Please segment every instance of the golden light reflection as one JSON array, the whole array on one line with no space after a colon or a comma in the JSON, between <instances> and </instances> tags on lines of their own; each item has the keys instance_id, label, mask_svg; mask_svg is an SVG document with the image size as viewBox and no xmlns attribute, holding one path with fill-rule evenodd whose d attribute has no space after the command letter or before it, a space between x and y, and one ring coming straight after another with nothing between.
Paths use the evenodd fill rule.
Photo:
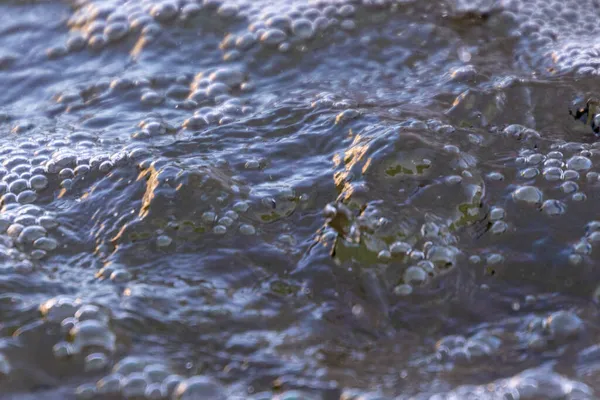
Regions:
<instances>
[{"instance_id":1,"label":"golden light reflection","mask_svg":"<svg viewBox=\"0 0 600 400\"><path fill-rule=\"evenodd\" d=\"M372 160L370 157L365 161L366 155L370 147L370 138L368 141L364 136L357 134L353 139L351 144L344 152L343 156L344 170L334 172L333 178L336 186L340 191L340 198L347 199L352 195L353 189L352 181L354 177L353 175L353 171L358 164L365 162L360 170L363 175L367 171L371 164ZM333 162L335 167L339 167L342 163L340 154L335 154L333 157Z\"/></svg>"}]
</instances>

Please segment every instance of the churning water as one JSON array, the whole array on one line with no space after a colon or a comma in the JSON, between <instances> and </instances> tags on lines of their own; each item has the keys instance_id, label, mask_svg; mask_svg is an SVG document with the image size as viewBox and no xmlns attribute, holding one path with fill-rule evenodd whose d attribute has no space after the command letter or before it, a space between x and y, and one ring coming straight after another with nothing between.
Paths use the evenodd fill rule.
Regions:
<instances>
[{"instance_id":1,"label":"churning water","mask_svg":"<svg viewBox=\"0 0 600 400\"><path fill-rule=\"evenodd\" d=\"M358 400L393 399L600 399L600 141L597 136L600 87L600 0L519 0L0 0L0 399Z\"/></svg>"}]
</instances>

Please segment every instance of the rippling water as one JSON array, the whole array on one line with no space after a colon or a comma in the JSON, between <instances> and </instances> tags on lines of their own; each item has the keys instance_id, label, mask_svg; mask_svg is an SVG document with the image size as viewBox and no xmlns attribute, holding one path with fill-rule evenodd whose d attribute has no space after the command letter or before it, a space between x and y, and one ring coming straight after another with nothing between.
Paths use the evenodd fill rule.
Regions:
<instances>
[{"instance_id":1,"label":"rippling water","mask_svg":"<svg viewBox=\"0 0 600 400\"><path fill-rule=\"evenodd\" d=\"M600 141L596 141L600 64L600 1L408 0L1 0L0 7L0 399L280 399L592 399L600 397L599 258Z\"/></svg>"}]
</instances>

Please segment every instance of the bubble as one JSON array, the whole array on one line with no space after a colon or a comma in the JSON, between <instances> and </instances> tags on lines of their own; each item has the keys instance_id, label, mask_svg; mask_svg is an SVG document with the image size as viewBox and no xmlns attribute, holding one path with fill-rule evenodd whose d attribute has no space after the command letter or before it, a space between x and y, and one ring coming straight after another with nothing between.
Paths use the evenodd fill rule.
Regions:
<instances>
[{"instance_id":1,"label":"bubble","mask_svg":"<svg viewBox=\"0 0 600 400\"><path fill-rule=\"evenodd\" d=\"M121 374L111 374L99 380L96 384L97 390L99 394L116 395L120 393L121 382L123 378Z\"/></svg>"},{"instance_id":2,"label":"bubble","mask_svg":"<svg viewBox=\"0 0 600 400\"><path fill-rule=\"evenodd\" d=\"M95 385L91 384L85 384L78 386L76 390L75 391L75 398L78 400L91 400L95 398L96 394L96 389Z\"/></svg>"},{"instance_id":3,"label":"bubble","mask_svg":"<svg viewBox=\"0 0 600 400\"><path fill-rule=\"evenodd\" d=\"M172 243L172 239L169 236L165 235L160 235L159 237L158 235L156 242L158 247L167 247Z\"/></svg>"},{"instance_id":4,"label":"bubble","mask_svg":"<svg viewBox=\"0 0 600 400\"><path fill-rule=\"evenodd\" d=\"M92 353L85 358L84 365L84 370L87 372L96 372L104 370L108 365L109 361L105 354L99 353Z\"/></svg>"},{"instance_id":5,"label":"bubble","mask_svg":"<svg viewBox=\"0 0 600 400\"><path fill-rule=\"evenodd\" d=\"M54 217L50 216L42 216L38 218L37 223L41 226L47 230L50 229L56 228L59 224L57 220Z\"/></svg>"},{"instance_id":6,"label":"bubble","mask_svg":"<svg viewBox=\"0 0 600 400\"><path fill-rule=\"evenodd\" d=\"M489 217L491 221L495 221L504 219L505 217L505 210L502 208L497 207L493 207L490 211Z\"/></svg>"},{"instance_id":7,"label":"bubble","mask_svg":"<svg viewBox=\"0 0 600 400\"><path fill-rule=\"evenodd\" d=\"M121 269L116 269L111 273L110 278L111 281L117 283L124 283L130 281L132 277L131 273L125 270Z\"/></svg>"},{"instance_id":8,"label":"bubble","mask_svg":"<svg viewBox=\"0 0 600 400\"><path fill-rule=\"evenodd\" d=\"M590 255L592 251L592 247L590 243L585 240L581 240L574 244L573 247L573 251L578 254L585 255Z\"/></svg>"},{"instance_id":9,"label":"bubble","mask_svg":"<svg viewBox=\"0 0 600 400\"><path fill-rule=\"evenodd\" d=\"M157 364L150 364L145 367L143 371L146 376L147 382L159 383L163 382L169 375L169 373L164 366Z\"/></svg>"},{"instance_id":10,"label":"bubble","mask_svg":"<svg viewBox=\"0 0 600 400\"><path fill-rule=\"evenodd\" d=\"M2 375L7 376L9 375L12 369L12 367L8 359L4 354L0 353L0 378Z\"/></svg>"},{"instance_id":11,"label":"bubble","mask_svg":"<svg viewBox=\"0 0 600 400\"><path fill-rule=\"evenodd\" d=\"M533 186L521 186L515 190L512 194L513 200L523 202L528 204L537 205L541 204L543 199L543 195L541 191L537 188Z\"/></svg>"},{"instance_id":12,"label":"bubble","mask_svg":"<svg viewBox=\"0 0 600 400\"><path fill-rule=\"evenodd\" d=\"M83 305L77 311L74 316L78 321L91 320L91 319L103 322L108 324L109 318L98 306L92 305Z\"/></svg>"},{"instance_id":13,"label":"bubble","mask_svg":"<svg viewBox=\"0 0 600 400\"><path fill-rule=\"evenodd\" d=\"M381 250L378 254L377 256L378 260L382 262L386 262L390 260L391 258L391 253L387 250Z\"/></svg>"},{"instance_id":14,"label":"bubble","mask_svg":"<svg viewBox=\"0 0 600 400\"><path fill-rule=\"evenodd\" d=\"M28 189L28 183L26 180L22 179L16 179L8 186L8 190L12 193L16 194L17 195L23 191Z\"/></svg>"},{"instance_id":15,"label":"bubble","mask_svg":"<svg viewBox=\"0 0 600 400\"><path fill-rule=\"evenodd\" d=\"M504 257L500 254L496 253L492 253L487 256L486 259L487 264L492 265L496 265L501 263L504 261Z\"/></svg>"},{"instance_id":16,"label":"bubble","mask_svg":"<svg viewBox=\"0 0 600 400\"><path fill-rule=\"evenodd\" d=\"M194 376L182 382L176 387L173 398L175 400L193 400L201 398L209 398L213 400L226 400L224 389L219 382L209 377L203 376Z\"/></svg>"},{"instance_id":17,"label":"bubble","mask_svg":"<svg viewBox=\"0 0 600 400\"><path fill-rule=\"evenodd\" d=\"M537 168L531 167L520 171L520 176L525 179L530 179L536 177L538 174L539 176L539 171Z\"/></svg>"},{"instance_id":18,"label":"bubble","mask_svg":"<svg viewBox=\"0 0 600 400\"><path fill-rule=\"evenodd\" d=\"M571 181L567 181L562 183L560 188L563 193L568 194L573 193L579 190L579 187L577 183Z\"/></svg>"},{"instance_id":19,"label":"bubble","mask_svg":"<svg viewBox=\"0 0 600 400\"><path fill-rule=\"evenodd\" d=\"M584 192L576 192L571 197L573 201L580 202L584 201L588 198L587 197Z\"/></svg>"},{"instance_id":20,"label":"bubble","mask_svg":"<svg viewBox=\"0 0 600 400\"><path fill-rule=\"evenodd\" d=\"M554 337L561 338L567 338L575 336L584 329L584 325L582 321L575 313L566 311L559 311L550 315L545 322L550 332Z\"/></svg>"},{"instance_id":21,"label":"bubble","mask_svg":"<svg viewBox=\"0 0 600 400\"><path fill-rule=\"evenodd\" d=\"M338 124L346 122L353 119L357 118L360 114L357 110L352 109L348 109L343 111L336 116L335 123Z\"/></svg>"},{"instance_id":22,"label":"bubble","mask_svg":"<svg viewBox=\"0 0 600 400\"><path fill-rule=\"evenodd\" d=\"M109 353L113 353L116 349L116 337L105 324L95 320L86 320L77 323L70 331L70 335L73 339L73 347L74 351L79 353L89 347L100 348Z\"/></svg>"},{"instance_id":23,"label":"bubble","mask_svg":"<svg viewBox=\"0 0 600 400\"><path fill-rule=\"evenodd\" d=\"M70 344L68 342L62 341L55 344L52 349L53 354L55 358L60 359L65 359L72 355L73 351Z\"/></svg>"},{"instance_id":24,"label":"bubble","mask_svg":"<svg viewBox=\"0 0 600 400\"><path fill-rule=\"evenodd\" d=\"M241 234L248 235L254 235L256 232L255 228L251 225L247 224L242 224L239 229Z\"/></svg>"},{"instance_id":25,"label":"bubble","mask_svg":"<svg viewBox=\"0 0 600 400\"><path fill-rule=\"evenodd\" d=\"M586 157L582 156L573 156L567 161L566 165L569 169L577 171L583 171L588 170L592 167L592 163L590 159Z\"/></svg>"},{"instance_id":26,"label":"bubble","mask_svg":"<svg viewBox=\"0 0 600 400\"><path fill-rule=\"evenodd\" d=\"M43 317L48 320L54 322L59 322L69 317L73 317L80 303L72 298L64 296L57 296L41 304L39 309Z\"/></svg>"},{"instance_id":27,"label":"bubble","mask_svg":"<svg viewBox=\"0 0 600 400\"><path fill-rule=\"evenodd\" d=\"M292 26L292 31L294 35L301 39L307 39L312 37L314 33L313 25L311 21L303 18L300 18L293 21Z\"/></svg>"},{"instance_id":28,"label":"bubble","mask_svg":"<svg viewBox=\"0 0 600 400\"><path fill-rule=\"evenodd\" d=\"M546 214L552 216L561 215L565 213L566 211L566 205L562 202L558 200L547 200L542 203L541 210Z\"/></svg>"},{"instance_id":29,"label":"bubble","mask_svg":"<svg viewBox=\"0 0 600 400\"><path fill-rule=\"evenodd\" d=\"M405 271L403 276L404 280L407 284L415 284L419 285L423 283L427 280L428 276L426 272L420 267L416 266L411 266Z\"/></svg>"},{"instance_id":30,"label":"bubble","mask_svg":"<svg viewBox=\"0 0 600 400\"><path fill-rule=\"evenodd\" d=\"M508 229L508 225L503 221L495 221L492 225L490 229L490 231L494 234L500 234L504 233Z\"/></svg>"},{"instance_id":31,"label":"bubble","mask_svg":"<svg viewBox=\"0 0 600 400\"><path fill-rule=\"evenodd\" d=\"M159 400L164 399L163 393L162 391L161 384L157 383L152 383L147 386L145 393L145 398L149 400Z\"/></svg>"},{"instance_id":32,"label":"bubble","mask_svg":"<svg viewBox=\"0 0 600 400\"><path fill-rule=\"evenodd\" d=\"M221 225L216 225L215 227L214 225L213 231L215 234L222 235L226 233L227 232L227 228L225 226Z\"/></svg>"},{"instance_id":33,"label":"bubble","mask_svg":"<svg viewBox=\"0 0 600 400\"><path fill-rule=\"evenodd\" d=\"M504 175L498 172L492 172L487 175L487 177L488 179L494 181L500 181L504 180Z\"/></svg>"},{"instance_id":34,"label":"bubble","mask_svg":"<svg viewBox=\"0 0 600 400\"><path fill-rule=\"evenodd\" d=\"M563 175L563 172L561 168L557 167L546 167L543 171L543 175L546 180L549 181L556 181L562 179Z\"/></svg>"},{"instance_id":35,"label":"bubble","mask_svg":"<svg viewBox=\"0 0 600 400\"><path fill-rule=\"evenodd\" d=\"M408 254L411 250L412 248L409 243L401 242L394 242L390 247L390 251L393 256L404 256Z\"/></svg>"},{"instance_id":36,"label":"bubble","mask_svg":"<svg viewBox=\"0 0 600 400\"><path fill-rule=\"evenodd\" d=\"M178 375L170 375L162 382L161 387L161 391L167 395L167 396L171 396L177 387L184 379L184 378Z\"/></svg>"},{"instance_id":37,"label":"bubble","mask_svg":"<svg viewBox=\"0 0 600 400\"><path fill-rule=\"evenodd\" d=\"M125 398L136 398L143 397L146 391L148 384L144 374L138 372L134 372L123 378L121 382L121 392Z\"/></svg>"},{"instance_id":38,"label":"bubble","mask_svg":"<svg viewBox=\"0 0 600 400\"><path fill-rule=\"evenodd\" d=\"M36 225L28 226L23 228L20 233L18 239L20 243L32 243L38 239L44 237L47 232L43 227Z\"/></svg>"},{"instance_id":39,"label":"bubble","mask_svg":"<svg viewBox=\"0 0 600 400\"><path fill-rule=\"evenodd\" d=\"M565 170L563 174L563 180L578 180L580 176L578 172L574 170Z\"/></svg>"}]
</instances>

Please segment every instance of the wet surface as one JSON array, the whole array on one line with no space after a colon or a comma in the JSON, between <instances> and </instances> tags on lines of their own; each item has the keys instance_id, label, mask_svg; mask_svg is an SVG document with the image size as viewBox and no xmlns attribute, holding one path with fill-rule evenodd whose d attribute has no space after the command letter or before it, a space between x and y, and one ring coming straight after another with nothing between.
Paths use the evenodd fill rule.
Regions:
<instances>
[{"instance_id":1,"label":"wet surface","mask_svg":"<svg viewBox=\"0 0 600 400\"><path fill-rule=\"evenodd\" d=\"M0 1L0 203L0 399L431 399L594 399L599 394L600 352L598 245L600 241L598 117L598 2L571 2L366 0L362 1L73 1Z\"/></svg>"}]
</instances>

